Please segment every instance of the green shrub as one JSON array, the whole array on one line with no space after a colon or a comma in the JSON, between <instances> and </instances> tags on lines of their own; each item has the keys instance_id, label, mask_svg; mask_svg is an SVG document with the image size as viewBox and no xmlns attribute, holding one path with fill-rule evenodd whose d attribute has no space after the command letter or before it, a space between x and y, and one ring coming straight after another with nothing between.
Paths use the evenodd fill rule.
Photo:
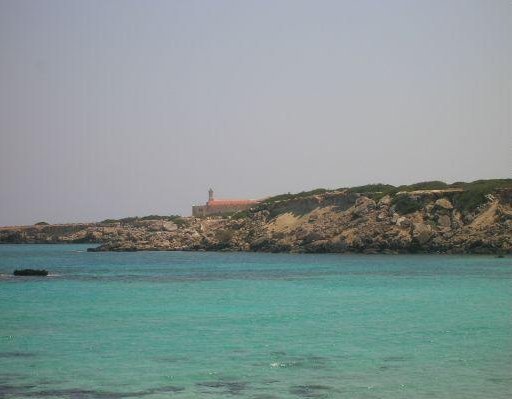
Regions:
<instances>
[{"instance_id":1,"label":"green shrub","mask_svg":"<svg viewBox=\"0 0 512 399\"><path fill-rule=\"evenodd\" d=\"M398 195L393 198L392 203L395 207L396 211L401 214L407 214L415 212L421 209L422 205L420 202L413 199L407 195Z\"/></svg>"},{"instance_id":2,"label":"green shrub","mask_svg":"<svg viewBox=\"0 0 512 399\"><path fill-rule=\"evenodd\" d=\"M100 224L115 224L119 222L118 220L114 219L106 219L102 221L101 220Z\"/></svg>"},{"instance_id":3,"label":"green shrub","mask_svg":"<svg viewBox=\"0 0 512 399\"><path fill-rule=\"evenodd\" d=\"M275 196L267 198L261 203L265 204L269 204L282 201L294 200L311 196L316 195L322 194L328 191L327 189L320 188L309 191L305 191L294 194L288 193Z\"/></svg>"},{"instance_id":4,"label":"green shrub","mask_svg":"<svg viewBox=\"0 0 512 399\"><path fill-rule=\"evenodd\" d=\"M176 224L179 228L183 227L187 227L189 224L189 222L187 220L180 216L174 216L168 221L171 221Z\"/></svg>"},{"instance_id":5,"label":"green shrub","mask_svg":"<svg viewBox=\"0 0 512 399\"><path fill-rule=\"evenodd\" d=\"M462 211L473 211L478 207L486 202L486 190L478 189L470 189L472 190L465 191L455 195L453 198L454 206Z\"/></svg>"},{"instance_id":6,"label":"green shrub","mask_svg":"<svg viewBox=\"0 0 512 399\"><path fill-rule=\"evenodd\" d=\"M422 182L416 183L409 185L403 185L398 187L399 192L400 191L407 191L428 190L440 190L445 189L450 187L447 183L440 181L428 181L426 182Z\"/></svg>"},{"instance_id":7,"label":"green shrub","mask_svg":"<svg viewBox=\"0 0 512 399\"><path fill-rule=\"evenodd\" d=\"M489 180L478 180L470 183L458 182L451 185L453 187L465 189L464 191L454 195L453 200L455 206L462 211L470 212L487 202L486 196L501 188L512 188L512 179L493 179Z\"/></svg>"},{"instance_id":8,"label":"green shrub","mask_svg":"<svg viewBox=\"0 0 512 399\"><path fill-rule=\"evenodd\" d=\"M139 220L158 220L173 221L173 220L181 218L181 216L177 215L162 216L158 215L147 215L149 216L144 216L139 218Z\"/></svg>"},{"instance_id":9,"label":"green shrub","mask_svg":"<svg viewBox=\"0 0 512 399\"><path fill-rule=\"evenodd\" d=\"M127 224L131 224L140 221L156 220L171 221L177 224L177 225L186 223L181 216L177 215L159 216L161 215L149 215L141 217L136 216L134 217L129 217L118 219L106 219L100 222L102 224L112 224L116 223Z\"/></svg>"},{"instance_id":10,"label":"green shrub","mask_svg":"<svg viewBox=\"0 0 512 399\"><path fill-rule=\"evenodd\" d=\"M353 187L349 188L350 193L351 192L358 193L366 193L385 192L389 192L397 189L392 185L379 183L375 184L371 184L360 186Z\"/></svg>"},{"instance_id":11,"label":"green shrub","mask_svg":"<svg viewBox=\"0 0 512 399\"><path fill-rule=\"evenodd\" d=\"M381 183L372 184L360 186L352 187L347 190L350 192L357 193L365 195L372 199L376 201L387 195L393 195L399 190L395 186Z\"/></svg>"},{"instance_id":12,"label":"green shrub","mask_svg":"<svg viewBox=\"0 0 512 399\"><path fill-rule=\"evenodd\" d=\"M250 214L251 213L247 210L243 210L235 213L230 218L235 220L247 218Z\"/></svg>"}]
</instances>

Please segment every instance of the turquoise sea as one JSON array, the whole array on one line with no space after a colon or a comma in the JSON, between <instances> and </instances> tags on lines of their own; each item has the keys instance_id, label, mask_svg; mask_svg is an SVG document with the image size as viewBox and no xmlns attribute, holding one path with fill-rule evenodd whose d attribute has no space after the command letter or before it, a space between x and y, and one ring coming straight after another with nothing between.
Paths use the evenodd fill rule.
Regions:
<instances>
[{"instance_id":1,"label":"turquoise sea","mask_svg":"<svg viewBox=\"0 0 512 399\"><path fill-rule=\"evenodd\" d=\"M283 398L451 398L512 398L512 259L475 256L385 256L154 252L120 253L86 253L87 245L2 245L0 253L0 398L118 399L123 398L247 398L260 399ZM15 268L46 268L52 273L48 278L10 277Z\"/></svg>"}]
</instances>

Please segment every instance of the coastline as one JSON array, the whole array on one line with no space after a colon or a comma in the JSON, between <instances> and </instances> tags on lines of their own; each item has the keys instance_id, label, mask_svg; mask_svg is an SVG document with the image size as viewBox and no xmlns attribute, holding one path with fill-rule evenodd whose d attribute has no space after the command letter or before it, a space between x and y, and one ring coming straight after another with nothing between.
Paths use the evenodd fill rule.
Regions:
<instances>
[{"instance_id":1,"label":"coastline","mask_svg":"<svg viewBox=\"0 0 512 399\"><path fill-rule=\"evenodd\" d=\"M84 224L56 225L41 225L0 228L0 243L22 244L27 243L75 243L98 244L89 252L178 251L319 253L406 254L420 253L429 254L482 254L497 255L512 254L512 189L499 191L488 198L486 202L471 211L467 211L456 203L456 192L435 190L401 194L398 199L410 207L403 209L397 206L401 203L387 195L377 200L370 195L346 191L326 193L270 203L234 215L209 217L159 217L131 218Z\"/></svg>"},{"instance_id":2,"label":"coastline","mask_svg":"<svg viewBox=\"0 0 512 399\"><path fill-rule=\"evenodd\" d=\"M509 179L458 184L439 189L439 182L423 183L398 188L386 185L374 185L330 191L324 190L282 195L262 200L249 209L221 215L200 217L162 216L131 217L122 219L109 219L95 223L50 224L42 222L32 226L0 227L0 243L22 244L27 243L76 243L97 244L89 252L179 251L302 253L423 254L486 254L499 256L512 253L512 190Z\"/></svg>"}]
</instances>

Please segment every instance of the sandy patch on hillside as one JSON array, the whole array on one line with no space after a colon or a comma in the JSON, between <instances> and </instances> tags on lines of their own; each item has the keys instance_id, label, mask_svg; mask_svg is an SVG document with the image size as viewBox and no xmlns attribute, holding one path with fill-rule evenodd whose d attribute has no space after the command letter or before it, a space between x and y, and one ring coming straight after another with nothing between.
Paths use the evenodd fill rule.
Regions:
<instances>
[{"instance_id":1,"label":"sandy patch on hillside","mask_svg":"<svg viewBox=\"0 0 512 399\"><path fill-rule=\"evenodd\" d=\"M493 202L488 209L483 212L471 223L471 227L481 229L489 226L495 223L497 215L496 214L498 207L498 202Z\"/></svg>"}]
</instances>

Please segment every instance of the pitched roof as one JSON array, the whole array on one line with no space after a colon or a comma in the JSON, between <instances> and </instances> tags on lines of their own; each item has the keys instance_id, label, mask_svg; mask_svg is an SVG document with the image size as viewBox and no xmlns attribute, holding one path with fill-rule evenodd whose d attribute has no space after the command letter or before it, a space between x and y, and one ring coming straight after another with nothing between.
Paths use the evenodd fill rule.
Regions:
<instances>
[{"instance_id":1,"label":"pitched roof","mask_svg":"<svg viewBox=\"0 0 512 399\"><path fill-rule=\"evenodd\" d=\"M220 200L212 200L207 202L207 205L210 206L237 205L249 205L258 203L259 201L255 200L239 199L222 199Z\"/></svg>"}]
</instances>

